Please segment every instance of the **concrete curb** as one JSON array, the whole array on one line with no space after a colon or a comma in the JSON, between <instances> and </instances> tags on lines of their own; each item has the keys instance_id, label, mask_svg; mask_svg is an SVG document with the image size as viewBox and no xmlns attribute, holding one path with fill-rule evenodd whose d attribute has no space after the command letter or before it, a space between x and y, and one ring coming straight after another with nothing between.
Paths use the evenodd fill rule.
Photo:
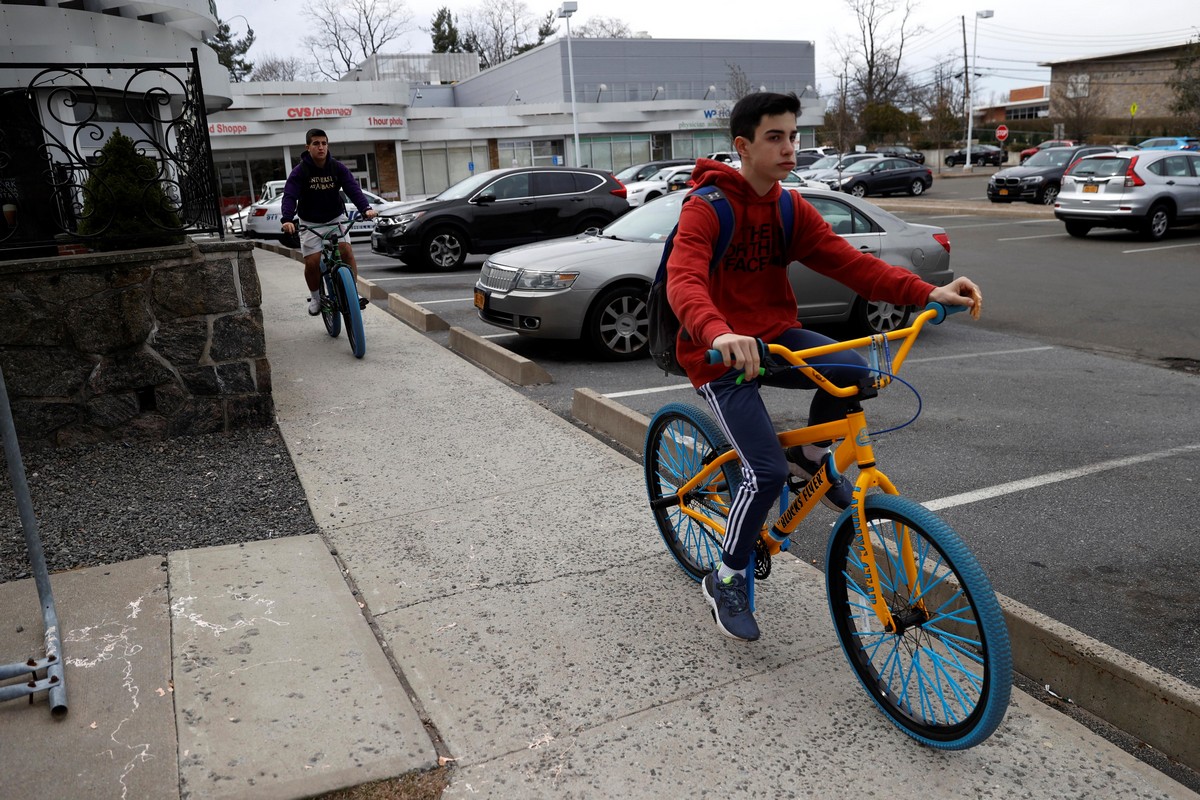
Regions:
<instances>
[{"instance_id":1,"label":"concrete curb","mask_svg":"<svg viewBox=\"0 0 1200 800\"><path fill-rule=\"evenodd\" d=\"M416 330L421 332L440 331L448 330L450 326L439 316L432 312L400 295L392 293L387 293L387 309L390 313Z\"/></svg>"},{"instance_id":2,"label":"concrete curb","mask_svg":"<svg viewBox=\"0 0 1200 800\"><path fill-rule=\"evenodd\" d=\"M1193 769L1200 769L1200 689L1188 684L1003 595L998 595L1010 632L1014 669L1119 729L1138 738ZM581 424L632 449L636 453L641 452L650 419L587 388L576 388L571 413Z\"/></svg>"},{"instance_id":3,"label":"concrete curb","mask_svg":"<svg viewBox=\"0 0 1200 800\"><path fill-rule=\"evenodd\" d=\"M552 383L554 379L546 370L532 360L512 353L463 328L454 326L450 329L449 348L454 352L515 384L523 386Z\"/></svg>"}]
</instances>

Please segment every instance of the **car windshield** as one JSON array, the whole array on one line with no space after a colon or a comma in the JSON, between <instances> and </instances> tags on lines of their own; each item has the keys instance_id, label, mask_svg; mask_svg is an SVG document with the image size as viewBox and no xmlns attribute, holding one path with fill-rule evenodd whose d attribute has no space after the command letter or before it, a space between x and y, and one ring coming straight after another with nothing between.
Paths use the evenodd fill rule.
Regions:
<instances>
[{"instance_id":1,"label":"car windshield","mask_svg":"<svg viewBox=\"0 0 1200 800\"><path fill-rule=\"evenodd\" d=\"M671 231L678 222L683 201L686 195L683 191L663 196L631 210L603 229L603 236L627 241L650 242L665 242Z\"/></svg>"},{"instance_id":2,"label":"car windshield","mask_svg":"<svg viewBox=\"0 0 1200 800\"><path fill-rule=\"evenodd\" d=\"M1067 174L1078 177L1111 177L1124 174L1128 163L1128 159L1107 157L1083 158L1071 168Z\"/></svg>"},{"instance_id":3,"label":"car windshield","mask_svg":"<svg viewBox=\"0 0 1200 800\"><path fill-rule=\"evenodd\" d=\"M879 162L879 159L864 159L850 164L843 169L844 174L859 174L867 172Z\"/></svg>"},{"instance_id":4,"label":"car windshield","mask_svg":"<svg viewBox=\"0 0 1200 800\"><path fill-rule=\"evenodd\" d=\"M807 167L811 170L828 169L836 167L839 160L837 156L825 156L814 162Z\"/></svg>"},{"instance_id":5,"label":"car windshield","mask_svg":"<svg viewBox=\"0 0 1200 800\"><path fill-rule=\"evenodd\" d=\"M1075 151L1069 148L1049 148L1038 152L1025 161L1024 166L1031 167L1045 167L1049 166L1060 167L1065 166L1071 161Z\"/></svg>"},{"instance_id":6,"label":"car windshield","mask_svg":"<svg viewBox=\"0 0 1200 800\"><path fill-rule=\"evenodd\" d=\"M498 169L471 176L449 187L430 199L435 200L448 200L465 198L473 194L481 187L495 178L501 173Z\"/></svg>"},{"instance_id":7,"label":"car windshield","mask_svg":"<svg viewBox=\"0 0 1200 800\"><path fill-rule=\"evenodd\" d=\"M645 180L663 181L667 180L677 168L675 167L667 167L656 172Z\"/></svg>"}]
</instances>

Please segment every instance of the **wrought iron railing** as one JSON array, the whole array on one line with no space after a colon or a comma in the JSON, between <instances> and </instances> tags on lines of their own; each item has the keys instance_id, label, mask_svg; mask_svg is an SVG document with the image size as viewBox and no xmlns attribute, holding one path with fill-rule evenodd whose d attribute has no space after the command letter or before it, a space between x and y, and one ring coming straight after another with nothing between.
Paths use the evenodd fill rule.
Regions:
<instances>
[{"instance_id":1,"label":"wrought iron railing","mask_svg":"<svg viewBox=\"0 0 1200 800\"><path fill-rule=\"evenodd\" d=\"M197 51L193 48L191 62L153 63L6 63L5 68L23 76L36 71L25 86L0 90L0 250L35 249L67 243L104 244L107 249L142 246L190 233L224 234ZM105 164L104 146L117 130L132 140L137 168L116 176Z\"/></svg>"}]
</instances>

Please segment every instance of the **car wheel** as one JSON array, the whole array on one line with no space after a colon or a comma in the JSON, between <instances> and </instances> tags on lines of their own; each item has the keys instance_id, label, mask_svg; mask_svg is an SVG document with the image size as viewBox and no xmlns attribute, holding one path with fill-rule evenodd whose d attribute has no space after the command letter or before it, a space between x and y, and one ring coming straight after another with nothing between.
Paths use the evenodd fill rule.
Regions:
<instances>
[{"instance_id":1,"label":"car wheel","mask_svg":"<svg viewBox=\"0 0 1200 800\"><path fill-rule=\"evenodd\" d=\"M456 269L464 263L468 252L466 239L457 229L449 226L438 226L427 233L422 241L422 256L426 266L431 269L448 271Z\"/></svg>"},{"instance_id":2,"label":"car wheel","mask_svg":"<svg viewBox=\"0 0 1200 800\"><path fill-rule=\"evenodd\" d=\"M865 197L868 194L866 185L861 183L856 183L847 190L849 194L859 198Z\"/></svg>"},{"instance_id":3,"label":"car wheel","mask_svg":"<svg viewBox=\"0 0 1200 800\"><path fill-rule=\"evenodd\" d=\"M909 306L899 306L883 301L869 301L861 297L857 297L851 311L850 323L856 333L863 335L872 335L886 333L903 327L907 325L913 309Z\"/></svg>"},{"instance_id":4,"label":"car wheel","mask_svg":"<svg viewBox=\"0 0 1200 800\"><path fill-rule=\"evenodd\" d=\"M950 157L946 157L944 161L945 165L949 167L953 167L956 163L954 159Z\"/></svg>"},{"instance_id":5,"label":"car wheel","mask_svg":"<svg viewBox=\"0 0 1200 800\"><path fill-rule=\"evenodd\" d=\"M658 192L651 192L646 195L642 202L644 204L649 202L661 196Z\"/></svg>"},{"instance_id":6,"label":"car wheel","mask_svg":"<svg viewBox=\"0 0 1200 800\"><path fill-rule=\"evenodd\" d=\"M648 286L623 285L614 287L604 292L592 305L585 324L584 334L588 345L597 356L610 360L630 360L643 357L648 353L648 340L649 320L647 302Z\"/></svg>"},{"instance_id":7,"label":"car wheel","mask_svg":"<svg viewBox=\"0 0 1200 800\"><path fill-rule=\"evenodd\" d=\"M923 181L915 178L909 188L908 193L913 196L918 196L924 193L926 187Z\"/></svg>"},{"instance_id":8,"label":"car wheel","mask_svg":"<svg viewBox=\"0 0 1200 800\"><path fill-rule=\"evenodd\" d=\"M1033 202L1049 206L1053 206L1059 193L1059 186L1056 184L1049 184L1042 189Z\"/></svg>"},{"instance_id":9,"label":"car wheel","mask_svg":"<svg viewBox=\"0 0 1200 800\"><path fill-rule=\"evenodd\" d=\"M1090 231L1092 226L1088 223L1077 221L1065 221L1066 232L1071 236L1078 238L1085 238Z\"/></svg>"},{"instance_id":10,"label":"car wheel","mask_svg":"<svg viewBox=\"0 0 1200 800\"><path fill-rule=\"evenodd\" d=\"M1162 239L1170 226L1171 220L1171 214L1168 207L1160 203L1153 206L1143 222L1140 229L1142 236L1148 240L1155 241Z\"/></svg>"}]
</instances>

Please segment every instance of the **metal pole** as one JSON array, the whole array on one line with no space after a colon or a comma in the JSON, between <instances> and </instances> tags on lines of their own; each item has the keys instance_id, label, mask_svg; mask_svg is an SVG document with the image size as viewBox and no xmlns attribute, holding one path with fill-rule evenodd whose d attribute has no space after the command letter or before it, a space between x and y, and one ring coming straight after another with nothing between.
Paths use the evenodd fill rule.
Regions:
<instances>
[{"instance_id":1,"label":"metal pole","mask_svg":"<svg viewBox=\"0 0 1200 800\"><path fill-rule=\"evenodd\" d=\"M968 98L968 106L967 110L968 124L966 147L966 159L964 165L964 171L972 171L973 167L972 160L971 143L973 135L973 100L974 82L977 60L977 38L979 14L976 12L974 27L972 50L972 60Z\"/></svg>"},{"instance_id":2,"label":"metal pole","mask_svg":"<svg viewBox=\"0 0 1200 800\"><path fill-rule=\"evenodd\" d=\"M7 678L17 674L34 673L39 669L46 669L46 678L38 681L35 676L23 686L0 687L0 700L44 690L48 691L52 716L61 717L67 713L67 702L58 624L52 591L19 447L3 373L0 368L0 435L3 439L5 454L22 525L28 553L43 614L45 658L40 660L31 659L21 665L0 665L0 678Z\"/></svg>"},{"instance_id":3,"label":"metal pole","mask_svg":"<svg viewBox=\"0 0 1200 800\"><path fill-rule=\"evenodd\" d=\"M577 167L581 166L580 151L580 144L576 112L576 90L573 69L573 60L571 44L570 21L569 14L566 19L569 73L569 77L571 84L571 108L575 153L575 160L573 166Z\"/></svg>"}]
</instances>

